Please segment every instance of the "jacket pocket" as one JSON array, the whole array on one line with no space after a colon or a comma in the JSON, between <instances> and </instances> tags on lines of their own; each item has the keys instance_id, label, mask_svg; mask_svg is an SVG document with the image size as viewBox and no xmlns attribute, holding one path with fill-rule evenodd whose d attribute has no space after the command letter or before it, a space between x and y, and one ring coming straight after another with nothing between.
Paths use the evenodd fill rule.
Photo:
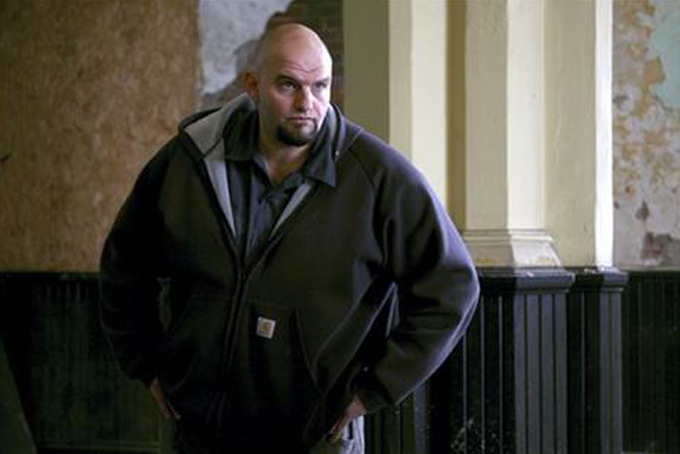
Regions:
<instances>
[{"instance_id":1,"label":"jacket pocket","mask_svg":"<svg viewBox=\"0 0 680 454\"><path fill-rule=\"evenodd\" d=\"M186 304L180 314L173 314L168 328L164 334L160 373L160 380L164 393L182 415L201 414L212 399L219 378L217 373L224 348L224 333L231 300L227 293L218 289L199 286L191 291Z\"/></svg>"},{"instance_id":2,"label":"jacket pocket","mask_svg":"<svg viewBox=\"0 0 680 454\"><path fill-rule=\"evenodd\" d=\"M307 422L319 401L321 395L309 366L306 348L301 333L299 315L296 309L280 305L248 300L237 334L233 360L229 372L229 400L234 419L231 424L246 432L263 435L269 430L272 437L283 432L301 435Z\"/></svg>"}]
</instances>

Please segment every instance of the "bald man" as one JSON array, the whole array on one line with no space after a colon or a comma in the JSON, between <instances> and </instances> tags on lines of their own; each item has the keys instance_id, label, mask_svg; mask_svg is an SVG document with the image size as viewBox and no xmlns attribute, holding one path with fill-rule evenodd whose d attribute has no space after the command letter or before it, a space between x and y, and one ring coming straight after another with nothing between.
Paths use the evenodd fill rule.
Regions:
<instances>
[{"instance_id":1,"label":"bald man","mask_svg":"<svg viewBox=\"0 0 680 454\"><path fill-rule=\"evenodd\" d=\"M479 291L474 266L454 226L424 179L397 151L345 118L330 101L332 60L320 37L300 24L285 24L268 31L259 45L255 68L245 76L247 92L221 108L193 115L180 124L178 131L143 170L116 219L104 247L101 262L102 323L124 373L146 383L164 415L177 421L176 448L182 454L261 453L363 453L363 415L400 402L432 374L460 339L471 318ZM157 303L159 295L168 319L161 322Z\"/></svg>"}]
</instances>

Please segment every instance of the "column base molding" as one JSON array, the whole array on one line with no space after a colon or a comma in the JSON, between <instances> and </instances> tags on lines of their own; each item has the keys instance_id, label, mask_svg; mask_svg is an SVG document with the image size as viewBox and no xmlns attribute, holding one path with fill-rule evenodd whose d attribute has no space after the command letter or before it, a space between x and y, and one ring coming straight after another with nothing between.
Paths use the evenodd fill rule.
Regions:
<instances>
[{"instance_id":1,"label":"column base molding","mask_svg":"<svg viewBox=\"0 0 680 454\"><path fill-rule=\"evenodd\" d=\"M553 238L543 230L535 229L490 229L488 230L467 230L462 232L462 236L471 253L476 266L482 267L561 267L561 262L554 248Z\"/></svg>"}]
</instances>

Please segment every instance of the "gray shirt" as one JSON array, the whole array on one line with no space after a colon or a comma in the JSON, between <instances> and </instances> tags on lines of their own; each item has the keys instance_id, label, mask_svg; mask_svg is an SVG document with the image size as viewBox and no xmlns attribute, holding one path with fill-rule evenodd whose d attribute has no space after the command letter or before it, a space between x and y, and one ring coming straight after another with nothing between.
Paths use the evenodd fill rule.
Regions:
<instances>
[{"instance_id":1,"label":"gray shirt","mask_svg":"<svg viewBox=\"0 0 680 454\"><path fill-rule=\"evenodd\" d=\"M265 245L279 217L297 189L305 182L313 186L320 183L335 187L335 171L332 148L335 119L333 109L329 109L327 116L311 146L309 157L299 170L289 175L279 185L274 185L268 178L263 157L259 149L258 131L259 126L257 110L231 119L224 128L226 170L230 189L230 194L235 226L235 237L241 256L241 260L245 263Z\"/></svg>"}]
</instances>

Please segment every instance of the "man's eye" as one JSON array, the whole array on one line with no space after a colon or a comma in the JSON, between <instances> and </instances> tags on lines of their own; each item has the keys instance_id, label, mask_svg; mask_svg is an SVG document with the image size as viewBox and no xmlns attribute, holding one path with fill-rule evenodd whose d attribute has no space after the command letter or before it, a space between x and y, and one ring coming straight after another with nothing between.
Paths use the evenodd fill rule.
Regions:
<instances>
[{"instance_id":1,"label":"man's eye","mask_svg":"<svg viewBox=\"0 0 680 454\"><path fill-rule=\"evenodd\" d=\"M320 91L324 90L328 87L328 83L326 82L318 82L314 84L314 88L316 91Z\"/></svg>"},{"instance_id":2,"label":"man's eye","mask_svg":"<svg viewBox=\"0 0 680 454\"><path fill-rule=\"evenodd\" d=\"M280 85L282 89L286 90L287 91L292 91L296 89L296 85L294 82L288 81L282 81Z\"/></svg>"}]
</instances>

